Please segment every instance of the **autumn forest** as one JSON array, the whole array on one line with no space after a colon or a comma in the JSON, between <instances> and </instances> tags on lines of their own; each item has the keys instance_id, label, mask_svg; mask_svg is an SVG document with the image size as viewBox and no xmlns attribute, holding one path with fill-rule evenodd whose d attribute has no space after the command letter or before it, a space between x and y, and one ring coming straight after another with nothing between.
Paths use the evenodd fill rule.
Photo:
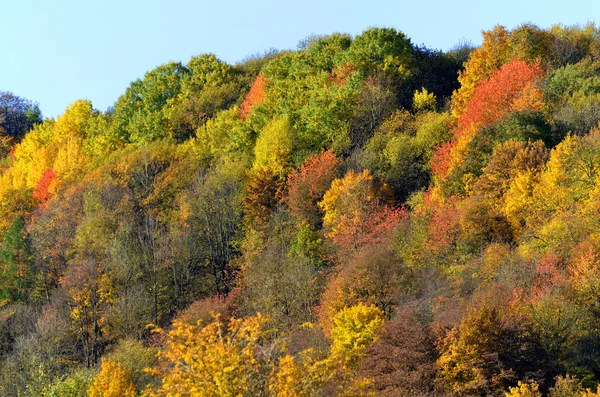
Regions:
<instances>
[{"instance_id":1,"label":"autumn forest","mask_svg":"<svg viewBox=\"0 0 600 397\"><path fill-rule=\"evenodd\" d=\"M526 23L512 30L499 26L484 32L481 47L461 44L446 52L419 46L394 28L371 28L358 35L309 36L295 50L269 51L230 65L211 53L160 65L131 83L108 111L98 111L89 100L75 101L58 118L44 118L35 99L0 91L0 396L90 397L179 396L461 396L600 397L600 29L594 25L539 27Z\"/></svg>"}]
</instances>

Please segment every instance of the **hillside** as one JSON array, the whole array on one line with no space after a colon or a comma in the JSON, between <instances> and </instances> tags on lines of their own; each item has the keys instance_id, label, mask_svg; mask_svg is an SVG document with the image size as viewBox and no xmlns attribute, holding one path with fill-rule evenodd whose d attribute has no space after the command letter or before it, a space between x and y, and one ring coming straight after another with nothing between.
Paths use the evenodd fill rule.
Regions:
<instances>
[{"instance_id":1,"label":"hillside","mask_svg":"<svg viewBox=\"0 0 600 397\"><path fill-rule=\"evenodd\" d=\"M484 33L481 47L460 46L447 53L415 45L403 33L391 28L371 28L354 37L344 34L307 38L293 51L272 51L230 66L211 53L160 65L129 85L109 110L100 113L87 99L74 102L57 119L43 119L36 104L7 92L0 95L0 396L493 396L596 396L600 375L600 30L593 25L544 29L527 24L510 31L500 26Z\"/></svg>"}]
</instances>

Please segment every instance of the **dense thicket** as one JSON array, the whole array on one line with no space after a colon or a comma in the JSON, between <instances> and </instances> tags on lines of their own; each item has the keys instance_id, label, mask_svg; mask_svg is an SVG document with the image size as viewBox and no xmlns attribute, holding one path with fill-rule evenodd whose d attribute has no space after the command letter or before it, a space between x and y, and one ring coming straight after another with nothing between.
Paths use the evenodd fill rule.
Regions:
<instances>
[{"instance_id":1,"label":"dense thicket","mask_svg":"<svg viewBox=\"0 0 600 397\"><path fill-rule=\"evenodd\" d=\"M343 34L306 38L297 50L267 53L231 66L210 54L159 66L131 84L108 112L101 113L84 99L71 104L59 118L42 120L37 105L8 93L0 94L0 139L3 165L0 171L0 396L316 396L325 395L446 396L451 395L594 396L600 379L600 192L600 31L594 26L541 28L525 24L511 31L499 26L485 33L482 46L443 52L413 45L405 35L390 28L372 28L355 37Z\"/></svg>"}]
</instances>

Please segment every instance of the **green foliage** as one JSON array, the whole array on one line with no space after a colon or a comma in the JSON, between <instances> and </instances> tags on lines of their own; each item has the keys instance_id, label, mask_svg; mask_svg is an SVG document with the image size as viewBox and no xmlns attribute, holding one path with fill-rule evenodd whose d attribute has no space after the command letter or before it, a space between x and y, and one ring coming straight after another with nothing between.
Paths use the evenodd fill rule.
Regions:
<instances>
[{"instance_id":1,"label":"green foliage","mask_svg":"<svg viewBox=\"0 0 600 397\"><path fill-rule=\"evenodd\" d=\"M597 75L597 71L600 65L595 61L587 58L575 64L569 64L556 70L548 77L545 87L546 94L551 101L557 130L564 134L570 132L580 135L587 133L592 128L596 126L600 118L596 110L599 99L600 85Z\"/></svg>"},{"instance_id":2,"label":"green foliage","mask_svg":"<svg viewBox=\"0 0 600 397\"><path fill-rule=\"evenodd\" d=\"M24 223L22 218L17 217L4 235L4 238L0 247L0 263L2 270L0 277L0 283L1 287L0 299L7 299L11 301L20 300L25 300L32 282L34 269L32 267L30 243L26 232Z\"/></svg>"},{"instance_id":3,"label":"green foliage","mask_svg":"<svg viewBox=\"0 0 600 397\"><path fill-rule=\"evenodd\" d=\"M430 112L424 112L416 116L412 116L407 113L396 112L381 124L374 136L367 142L360 158L360 164L382 178L386 183L394 189L396 198L400 201L406 200L410 194L426 186L430 178L430 160L436 146L450 139L450 127L451 119L449 114L441 114Z\"/></svg>"},{"instance_id":4,"label":"green foliage","mask_svg":"<svg viewBox=\"0 0 600 397\"><path fill-rule=\"evenodd\" d=\"M125 339L118 342L114 349L108 355L109 358L119 365L131 375L131 380L137 390L142 390L147 386L155 382L155 379L144 370L157 364L157 348L144 346L139 340Z\"/></svg>"},{"instance_id":5,"label":"green foliage","mask_svg":"<svg viewBox=\"0 0 600 397\"><path fill-rule=\"evenodd\" d=\"M351 43L348 56L350 62L365 76L369 76L381 72L388 74L391 78L405 78L410 75L413 59L413 49L410 41L403 33L399 32L392 28L371 28L358 35Z\"/></svg>"},{"instance_id":6,"label":"green foliage","mask_svg":"<svg viewBox=\"0 0 600 397\"><path fill-rule=\"evenodd\" d=\"M25 134L32 129L33 126L42 122L42 114L37 104L15 95L9 92L0 92L0 142L2 155L6 155L10 150L11 146L21 141Z\"/></svg>"},{"instance_id":7,"label":"green foliage","mask_svg":"<svg viewBox=\"0 0 600 397\"><path fill-rule=\"evenodd\" d=\"M238 163L225 163L211 171L202 178L198 178L192 186L186 200L190 212L186 218L197 244L195 256L189 260L198 261L208 268L213 278L215 292L220 293L227 293L233 280L234 273L233 260L236 256L238 244L241 238L243 175Z\"/></svg>"},{"instance_id":8,"label":"green foliage","mask_svg":"<svg viewBox=\"0 0 600 397\"><path fill-rule=\"evenodd\" d=\"M293 250L294 244L294 228L291 221L285 214L275 214L270 221L268 234L269 238L264 244L264 249L249 263L244 264L243 282L244 294L244 305L248 313L264 313L272 319L274 325L281 329L291 329L304 323L313 321L312 309L316 301L319 288L315 264L310 262L310 250L304 256Z\"/></svg>"},{"instance_id":9,"label":"green foliage","mask_svg":"<svg viewBox=\"0 0 600 397\"><path fill-rule=\"evenodd\" d=\"M575 96L589 96L600 92L600 81L597 74L600 63L592 61L591 59L585 59L575 64L570 64L556 70L549 76L544 90L551 100L558 99L565 99Z\"/></svg>"},{"instance_id":10,"label":"green foliage","mask_svg":"<svg viewBox=\"0 0 600 397\"><path fill-rule=\"evenodd\" d=\"M55 382L44 390L41 395L43 397L84 397L88 396L87 392L94 376L94 371L87 369L81 369L60 380Z\"/></svg>"}]
</instances>

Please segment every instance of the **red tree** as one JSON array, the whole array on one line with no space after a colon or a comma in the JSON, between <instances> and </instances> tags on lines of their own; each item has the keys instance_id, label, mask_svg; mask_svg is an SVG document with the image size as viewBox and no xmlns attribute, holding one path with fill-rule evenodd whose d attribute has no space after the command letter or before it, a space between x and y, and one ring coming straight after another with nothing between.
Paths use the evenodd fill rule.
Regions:
<instances>
[{"instance_id":1,"label":"red tree","mask_svg":"<svg viewBox=\"0 0 600 397\"><path fill-rule=\"evenodd\" d=\"M538 299L554 290L559 288L567 283L567 275L564 269L564 265L561 260L556 254L551 252L551 253L546 254L537 262L535 267L536 273L535 283L532 289L532 296Z\"/></svg>"},{"instance_id":2,"label":"red tree","mask_svg":"<svg viewBox=\"0 0 600 397\"><path fill-rule=\"evenodd\" d=\"M492 73L492 76L479 84L476 88L466 107L465 111L458 120L458 136L473 126L479 128L500 118L507 112L511 110L537 109L541 108L541 93L535 88L534 83L543 76L544 72L541 66L537 63L530 65L525 62L515 58Z\"/></svg>"},{"instance_id":3,"label":"red tree","mask_svg":"<svg viewBox=\"0 0 600 397\"><path fill-rule=\"evenodd\" d=\"M438 145L430 161L431 166L431 170L433 174L443 178L447 175L450 167L451 157L451 153L455 143L453 142L445 142L439 145Z\"/></svg>"},{"instance_id":4,"label":"red tree","mask_svg":"<svg viewBox=\"0 0 600 397\"><path fill-rule=\"evenodd\" d=\"M429 227L426 246L431 254L439 256L443 256L450 253L453 249L459 238L460 230L460 213L458 209L458 200L452 198L444 202L435 202L432 206L432 215L429 222Z\"/></svg>"},{"instance_id":5,"label":"red tree","mask_svg":"<svg viewBox=\"0 0 600 397\"><path fill-rule=\"evenodd\" d=\"M366 209L365 213L359 215L361 222L351 222L343 227L340 232L330 238L337 248L336 252L339 260L344 261L366 246L374 246L382 243L388 239L391 233L408 214L408 211L404 208L395 208L375 202L373 205Z\"/></svg>"},{"instance_id":6,"label":"red tree","mask_svg":"<svg viewBox=\"0 0 600 397\"><path fill-rule=\"evenodd\" d=\"M55 174L52 168L48 168L43 174L33 192L33 198L39 202L40 204L44 204L51 198L52 194L49 190L50 185L51 185L55 178Z\"/></svg>"},{"instance_id":7,"label":"red tree","mask_svg":"<svg viewBox=\"0 0 600 397\"><path fill-rule=\"evenodd\" d=\"M253 83L248 94L246 96L239 109L240 113L240 117L245 120L250 114L255 107L259 104L266 98L266 94L265 90L266 86L266 80L262 74L259 74Z\"/></svg>"},{"instance_id":8,"label":"red tree","mask_svg":"<svg viewBox=\"0 0 600 397\"><path fill-rule=\"evenodd\" d=\"M297 217L305 220L314 225L320 223L322 214L317 204L322 198L336 176L339 165L339 161L331 149L319 154L314 154L308 157L300 168L289 175L287 182L287 192L286 201L292 214Z\"/></svg>"},{"instance_id":9,"label":"red tree","mask_svg":"<svg viewBox=\"0 0 600 397\"><path fill-rule=\"evenodd\" d=\"M530 64L515 58L492 73L490 77L479 83L465 106L465 110L458 119L453 132L455 137L452 142L440 146L431 161L433 174L443 178L447 175L454 164L460 164L461 158L461 151L481 128L499 119L510 111L520 111L529 109L541 110L543 103L543 95L535 86L536 82L545 74L542 68L538 63Z\"/></svg>"}]
</instances>

